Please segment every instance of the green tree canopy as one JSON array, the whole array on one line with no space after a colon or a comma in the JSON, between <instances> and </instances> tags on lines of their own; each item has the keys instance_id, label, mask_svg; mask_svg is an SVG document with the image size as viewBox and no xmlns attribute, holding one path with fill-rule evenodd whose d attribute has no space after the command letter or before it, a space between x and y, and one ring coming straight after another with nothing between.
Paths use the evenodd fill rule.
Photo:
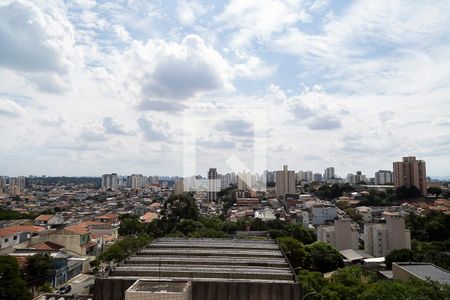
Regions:
<instances>
[{"instance_id":1,"label":"green tree canopy","mask_svg":"<svg viewBox=\"0 0 450 300\"><path fill-rule=\"evenodd\" d=\"M414 261L414 253L412 250L408 249L396 249L389 253L385 258L385 260L387 268L391 269L392 267L392 263L395 262L407 262Z\"/></svg>"},{"instance_id":2,"label":"green tree canopy","mask_svg":"<svg viewBox=\"0 0 450 300\"><path fill-rule=\"evenodd\" d=\"M27 282L33 286L38 286L42 285L50 280L50 276L51 276L54 270L53 261L52 257L47 253L38 253L28 257L26 266L25 270Z\"/></svg>"},{"instance_id":3,"label":"green tree canopy","mask_svg":"<svg viewBox=\"0 0 450 300\"><path fill-rule=\"evenodd\" d=\"M301 243L296 239L292 237L281 237L276 240L279 245L286 255L293 268L298 268L304 266L307 259L308 254L305 250L305 248L302 243Z\"/></svg>"},{"instance_id":4,"label":"green tree canopy","mask_svg":"<svg viewBox=\"0 0 450 300\"><path fill-rule=\"evenodd\" d=\"M0 299L31 300L32 296L28 288L27 290L25 281L21 278L19 268L17 262L15 258L11 256L0 256Z\"/></svg>"},{"instance_id":5,"label":"green tree canopy","mask_svg":"<svg viewBox=\"0 0 450 300\"><path fill-rule=\"evenodd\" d=\"M344 262L338 250L329 244L323 242L317 241L305 247L306 251L309 253L308 260L306 263L310 270L321 272L323 273L328 272L335 270L344 266Z\"/></svg>"}]
</instances>

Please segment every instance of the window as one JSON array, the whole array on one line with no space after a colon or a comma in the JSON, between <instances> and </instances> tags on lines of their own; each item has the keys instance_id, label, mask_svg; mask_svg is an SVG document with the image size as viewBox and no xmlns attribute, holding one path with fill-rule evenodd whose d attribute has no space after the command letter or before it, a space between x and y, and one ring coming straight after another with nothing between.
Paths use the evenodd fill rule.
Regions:
<instances>
[{"instance_id":1,"label":"window","mask_svg":"<svg viewBox=\"0 0 450 300\"><path fill-rule=\"evenodd\" d=\"M17 236L15 236L14 235L13 240L17 240Z\"/></svg>"},{"instance_id":2,"label":"window","mask_svg":"<svg viewBox=\"0 0 450 300\"><path fill-rule=\"evenodd\" d=\"M5 238L4 241L6 243L10 240L7 238Z\"/></svg>"}]
</instances>

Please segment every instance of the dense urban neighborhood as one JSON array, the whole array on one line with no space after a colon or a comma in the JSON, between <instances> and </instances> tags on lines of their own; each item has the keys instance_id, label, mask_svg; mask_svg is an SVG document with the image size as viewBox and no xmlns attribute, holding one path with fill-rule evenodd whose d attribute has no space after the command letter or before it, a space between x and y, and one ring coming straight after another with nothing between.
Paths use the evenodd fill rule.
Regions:
<instances>
[{"instance_id":1,"label":"dense urban neighborhood","mask_svg":"<svg viewBox=\"0 0 450 300\"><path fill-rule=\"evenodd\" d=\"M0 257L1 293L8 299L28 299L39 296L48 299L52 295L98 299L118 299L126 294L127 285L117 294L109 291L108 284L117 285L124 278L193 280L211 277L268 282L278 279L281 288L291 291L294 298L310 294L308 299L382 299L382 295L420 295L428 299L443 299L450 296L450 197L449 182L426 178L425 162L406 156L402 161L393 163L393 171L379 170L373 178L357 172L341 179L332 167L326 168L323 174L289 170L288 165L279 171L265 171L260 175L247 172L220 174L212 167L205 177L198 175L191 178L106 174L101 177L0 177ZM234 272L224 276L228 262L222 259L236 261ZM177 263L169 252L187 253ZM260 255L260 265L243 261ZM211 276L210 263L222 271ZM262 262L271 250L273 257L266 264ZM199 293L199 283L194 283L192 293ZM274 264L273 270L260 268Z\"/></svg>"}]
</instances>

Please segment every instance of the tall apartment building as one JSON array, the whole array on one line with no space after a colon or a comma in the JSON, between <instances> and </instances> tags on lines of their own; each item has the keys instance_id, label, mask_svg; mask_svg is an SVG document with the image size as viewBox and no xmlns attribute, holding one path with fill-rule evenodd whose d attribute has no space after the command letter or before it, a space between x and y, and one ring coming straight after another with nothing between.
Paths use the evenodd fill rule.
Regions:
<instances>
[{"instance_id":1,"label":"tall apartment building","mask_svg":"<svg viewBox=\"0 0 450 300\"><path fill-rule=\"evenodd\" d=\"M287 165L283 165L283 170L277 171L276 172L276 193L278 197L284 197L284 194L292 194L296 192L295 172L293 171L289 171Z\"/></svg>"},{"instance_id":2,"label":"tall apartment building","mask_svg":"<svg viewBox=\"0 0 450 300\"><path fill-rule=\"evenodd\" d=\"M16 177L10 177L9 180L9 190L11 195L20 195L24 192L25 186L25 177L23 176L20 176Z\"/></svg>"},{"instance_id":3,"label":"tall apartment building","mask_svg":"<svg viewBox=\"0 0 450 300\"><path fill-rule=\"evenodd\" d=\"M317 230L317 236L318 240L328 243L332 245L339 250L354 249L359 249L359 242L358 233L357 229L353 227L350 220L335 220L333 225L320 225Z\"/></svg>"},{"instance_id":4,"label":"tall apartment building","mask_svg":"<svg viewBox=\"0 0 450 300\"><path fill-rule=\"evenodd\" d=\"M132 190L139 190L145 187L146 181L145 177L143 175L139 174L132 174L132 175L127 177L127 186Z\"/></svg>"},{"instance_id":5,"label":"tall apartment building","mask_svg":"<svg viewBox=\"0 0 450 300\"><path fill-rule=\"evenodd\" d=\"M323 179L323 178L322 174L318 173L314 173L316 174L313 174L313 181L317 182L321 182Z\"/></svg>"},{"instance_id":6,"label":"tall apartment building","mask_svg":"<svg viewBox=\"0 0 450 300\"><path fill-rule=\"evenodd\" d=\"M0 176L0 195L5 191L6 185L6 178L4 176Z\"/></svg>"},{"instance_id":7,"label":"tall apartment building","mask_svg":"<svg viewBox=\"0 0 450 300\"><path fill-rule=\"evenodd\" d=\"M403 157L403 161L393 163L394 177L394 183L396 188L403 186L409 187L414 186L420 190L422 195L427 196L426 174L426 166L425 161L421 160L416 160L416 156L411 156L407 157Z\"/></svg>"},{"instance_id":8,"label":"tall apartment building","mask_svg":"<svg viewBox=\"0 0 450 300\"><path fill-rule=\"evenodd\" d=\"M397 213L387 212L383 214L386 220L386 224L364 224L364 240L365 252L375 257L381 257L385 256L394 250L406 248L407 249L411 249L411 244L410 231L405 228L405 219Z\"/></svg>"},{"instance_id":9,"label":"tall apartment building","mask_svg":"<svg viewBox=\"0 0 450 300\"><path fill-rule=\"evenodd\" d=\"M352 184L358 184L362 182L367 182L367 179L365 175L363 175L361 171L357 171L356 174L351 174L351 173L347 175L347 182L351 183Z\"/></svg>"},{"instance_id":10,"label":"tall apartment building","mask_svg":"<svg viewBox=\"0 0 450 300\"><path fill-rule=\"evenodd\" d=\"M111 173L113 174L106 174L102 175L102 189L115 189L118 187L119 183L119 179L117 174L115 173Z\"/></svg>"},{"instance_id":11,"label":"tall apartment building","mask_svg":"<svg viewBox=\"0 0 450 300\"><path fill-rule=\"evenodd\" d=\"M299 171L297 175L299 181L303 181L312 182L313 180L313 172L311 171Z\"/></svg>"},{"instance_id":12,"label":"tall apartment building","mask_svg":"<svg viewBox=\"0 0 450 300\"><path fill-rule=\"evenodd\" d=\"M335 168L333 167L329 167L324 170L323 180L327 181L326 180L335 178Z\"/></svg>"},{"instance_id":13,"label":"tall apartment building","mask_svg":"<svg viewBox=\"0 0 450 300\"><path fill-rule=\"evenodd\" d=\"M220 183L218 181L218 176L216 168L210 168L208 172L208 185L207 198L208 202L216 202L217 200L217 193L220 187Z\"/></svg>"},{"instance_id":14,"label":"tall apartment building","mask_svg":"<svg viewBox=\"0 0 450 300\"><path fill-rule=\"evenodd\" d=\"M393 175L392 171L386 170L379 170L379 171L375 173L375 184L380 185L388 185L393 184Z\"/></svg>"},{"instance_id":15,"label":"tall apartment building","mask_svg":"<svg viewBox=\"0 0 450 300\"><path fill-rule=\"evenodd\" d=\"M174 184L174 194L183 194L184 192L184 180L183 179L176 181Z\"/></svg>"}]
</instances>

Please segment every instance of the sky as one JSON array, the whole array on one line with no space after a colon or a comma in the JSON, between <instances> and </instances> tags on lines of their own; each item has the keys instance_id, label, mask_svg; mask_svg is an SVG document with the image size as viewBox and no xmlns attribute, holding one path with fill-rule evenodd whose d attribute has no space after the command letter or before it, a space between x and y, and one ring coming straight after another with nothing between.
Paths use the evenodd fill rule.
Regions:
<instances>
[{"instance_id":1,"label":"sky","mask_svg":"<svg viewBox=\"0 0 450 300\"><path fill-rule=\"evenodd\" d=\"M160 175L206 174L207 168L215 166L220 174L244 166L251 171L278 170L285 164L295 171L308 170L321 173L327 166L335 166L337 174L344 177L359 170L370 177L379 169L392 169L392 162L410 154L426 161L428 176L450 176L450 1L381 0L377 1L286 0L177 1L125 0L121 1L59 0L8 1L0 0L0 175L39 175L96 176L106 173Z\"/></svg>"}]
</instances>

